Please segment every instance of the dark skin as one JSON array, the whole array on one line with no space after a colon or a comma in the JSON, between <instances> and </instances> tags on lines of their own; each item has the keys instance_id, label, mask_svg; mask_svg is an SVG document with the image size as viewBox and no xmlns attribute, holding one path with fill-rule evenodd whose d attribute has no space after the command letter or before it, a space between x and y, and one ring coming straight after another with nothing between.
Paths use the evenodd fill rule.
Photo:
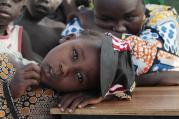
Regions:
<instances>
[{"instance_id":1,"label":"dark skin","mask_svg":"<svg viewBox=\"0 0 179 119\"><path fill-rule=\"evenodd\" d=\"M14 97L20 97L29 86L31 86L38 85L40 81L41 82L54 89L60 92L73 92L77 91L94 90L98 88L99 86L99 72L100 48L99 44L101 44L101 41L97 42L91 41L89 40L87 41L82 38L79 39L71 40L60 45L59 45L51 50L44 59L40 65L40 66L36 64L31 64L24 66L23 65L18 63L19 62L13 62L13 59L9 59L14 65L17 69L17 71L15 75L13 80L11 81L10 86L13 98Z\"/></svg>"},{"instance_id":2,"label":"dark skin","mask_svg":"<svg viewBox=\"0 0 179 119\"><path fill-rule=\"evenodd\" d=\"M22 14L22 19L21 19L18 21L16 21L16 24L22 25L27 32L27 35L28 33L32 45L32 49L40 56L43 58L51 49L59 44L58 39L59 41L60 36L60 32L62 31L64 25L54 21L50 20L45 20L45 24L43 20L49 13L53 13L56 10L57 6L62 2L58 0L28 0L27 3L27 9L25 9L23 16ZM54 27L50 26L49 28L50 24L55 24ZM47 23L49 24L46 24Z\"/></svg>"},{"instance_id":3,"label":"dark skin","mask_svg":"<svg viewBox=\"0 0 179 119\"><path fill-rule=\"evenodd\" d=\"M33 86L37 86L39 85L40 77L40 71L41 71L39 66L35 64L29 64L26 66L20 65L22 64L18 64L15 62L13 62L13 59L11 59L14 64L14 66L17 66L17 70L15 74L14 78L11 82L10 84L10 88L12 96L12 97L17 98L18 98L23 94L24 94L25 91L28 87Z\"/></svg>"},{"instance_id":4,"label":"dark skin","mask_svg":"<svg viewBox=\"0 0 179 119\"><path fill-rule=\"evenodd\" d=\"M67 16L68 20L74 18L72 17L77 17L79 18L83 28L88 29L94 29L103 33L108 32L110 32L114 34L124 33L128 33L137 35L143 24L145 7L142 1L143 0L124 1L126 0L110 0L112 1L104 0L93 0L94 5L95 7L94 11L91 11L85 8L81 8L80 10L76 12L73 12ZM114 7L109 7L109 6L113 6ZM124 12L119 12L119 11L123 11Z\"/></svg>"},{"instance_id":5,"label":"dark skin","mask_svg":"<svg viewBox=\"0 0 179 119\"><path fill-rule=\"evenodd\" d=\"M11 22L19 16L21 12L21 10L25 2L25 0L18 0L20 1L14 0L0 0L0 34L3 35L7 35L7 31L6 30L7 28L10 23ZM39 60L35 57L35 53L32 51L31 46L31 42L30 44L28 36L25 31L23 31L22 38L22 48L21 46L22 55L26 58L30 60L34 60L38 61Z\"/></svg>"},{"instance_id":6,"label":"dark skin","mask_svg":"<svg viewBox=\"0 0 179 119\"><path fill-rule=\"evenodd\" d=\"M142 0L93 0L95 8L94 11L96 12L89 11L85 9L81 10L81 12L77 12L72 14L67 18L70 19L76 16L79 18L83 27L87 29L93 29L97 30L101 32L111 32L111 30L113 34L126 33L137 35L139 31L143 24L144 13L145 7ZM100 97L99 95L94 96L93 93L85 92L76 92L74 93L70 93L65 95L61 97L61 101L59 103L59 107L61 111L64 111L68 109L69 112L73 112L76 108L82 108L90 104L96 104L101 102L104 98ZM172 86L179 85L179 77L178 72L153 72L136 77L136 82L137 86ZM108 6L113 6L111 7Z\"/></svg>"},{"instance_id":7,"label":"dark skin","mask_svg":"<svg viewBox=\"0 0 179 119\"><path fill-rule=\"evenodd\" d=\"M41 62L42 74L41 81L49 86L54 88L59 91L64 92L69 92L87 90L93 90L99 87L99 72L100 46L98 49L98 45L102 43L100 41L96 42L88 40L83 40L83 38L80 38L76 39L75 37L75 40L71 40L63 43L52 50L50 51L44 59L42 63Z\"/></svg>"},{"instance_id":8,"label":"dark skin","mask_svg":"<svg viewBox=\"0 0 179 119\"><path fill-rule=\"evenodd\" d=\"M142 25L143 25L145 7L143 3L141 1L143 0L127 0L129 1L123 0L109 0L111 1L105 0L94 0L95 10L95 14L94 12L95 17L95 21L96 25L105 29L110 29L118 33L128 33L132 34L137 35L140 30ZM108 7L111 6L113 7Z\"/></svg>"}]
</instances>

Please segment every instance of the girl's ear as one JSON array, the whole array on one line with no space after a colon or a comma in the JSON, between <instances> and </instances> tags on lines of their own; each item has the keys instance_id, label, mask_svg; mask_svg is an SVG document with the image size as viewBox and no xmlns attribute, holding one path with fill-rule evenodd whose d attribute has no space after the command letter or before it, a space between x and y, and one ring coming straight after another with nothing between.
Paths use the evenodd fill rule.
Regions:
<instances>
[{"instance_id":1,"label":"girl's ear","mask_svg":"<svg viewBox=\"0 0 179 119\"><path fill-rule=\"evenodd\" d=\"M70 40L75 40L76 39L76 35L74 34L70 34L66 36L65 36L59 40L59 44L61 44Z\"/></svg>"}]
</instances>

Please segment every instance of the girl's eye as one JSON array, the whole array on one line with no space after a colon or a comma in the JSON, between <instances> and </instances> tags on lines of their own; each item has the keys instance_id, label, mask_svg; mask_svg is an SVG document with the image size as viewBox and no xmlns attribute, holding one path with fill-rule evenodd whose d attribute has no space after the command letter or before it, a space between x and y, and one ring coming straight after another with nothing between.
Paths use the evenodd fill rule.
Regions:
<instances>
[{"instance_id":1,"label":"girl's eye","mask_svg":"<svg viewBox=\"0 0 179 119\"><path fill-rule=\"evenodd\" d=\"M78 72L78 74L77 72L75 77L77 77L75 79L79 81L81 84L83 81L83 75L82 74Z\"/></svg>"},{"instance_id":2,"label":"girl's eye","mask_svg":"<svg viewBox=\"0 0 179 119\"><path fill-rule=\"evenodd\" d=\"M72 57L73 61L74 61L78 60L79 56L78 57L78 53L76 49L73 49L72 53Z\"/></svg>"}]
</instances>

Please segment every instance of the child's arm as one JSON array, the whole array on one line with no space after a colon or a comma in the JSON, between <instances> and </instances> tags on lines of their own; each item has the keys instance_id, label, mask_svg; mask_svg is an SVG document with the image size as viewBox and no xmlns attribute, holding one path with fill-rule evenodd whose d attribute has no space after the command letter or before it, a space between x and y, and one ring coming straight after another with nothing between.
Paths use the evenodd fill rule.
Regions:
<instances>
[{"instance_id":1,"label":"child's arm","mask_svg":"<svg viewBox=\"0 0 179 119\"><path fill-rule=\"evenodd\" d=\"M38 85L40 81L40 67L36 64L31 64L33 63L29 64L23 67L24 68L17 69L17 70L14 77L13 78L10 82L10 88L12 96L12 97L17 98L21 96L26 90L29 87L33 85Z\"/></svg>"},{"instance_id":2,"label":"child's arm","mask_svg":"<svg viewBox=\"0 0 179 119\"><path fill-rule=\"evenodd\" d=\"M177 71L166 71L164 72L154 72L146 74L141 75L136 77L136 82L137 86L174 86L179 85L179 72Z\"/></svg>"},{"instance_id":3,"label":"child's arm","mask_svg":"<svg viewBox=\"0 0 179 119\"><path fill-rule=\"evenodd\" d=\"M29 60L33 60L39 62L43 61L42 60L42 57L35 53L32 49L31 43L27 33L24 31L23 30L22 39L22 53L23 57L28 59Z\"/></svg>"}]
</instances>

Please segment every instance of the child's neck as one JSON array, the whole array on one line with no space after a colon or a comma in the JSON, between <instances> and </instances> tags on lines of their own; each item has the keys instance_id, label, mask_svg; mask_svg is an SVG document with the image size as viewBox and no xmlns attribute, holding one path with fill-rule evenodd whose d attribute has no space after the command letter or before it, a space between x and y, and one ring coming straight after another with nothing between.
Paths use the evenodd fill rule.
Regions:
<instances>
[{"instance_id":1,"label":"child's neck","mask_svg":"<svg viewBox=\"0 0 179 119\"><path fill-rule=\"evenodd\" d=\"M7 31L6 30L8 26L0 26L0 35L7 35Z\"/></svg>"},{"instance_id":2,"label":"child's neck","mask_svg":"<svg viewBox=\"0 0 179 119\"><path fill-rule=\"evenodd\" d=\"M30 22L36 23L36 24L40 22L43 18L35 18L31 15L27 9L26 9L23 14L22 19L26 20Z\"/></svg>"}]
</instances>

